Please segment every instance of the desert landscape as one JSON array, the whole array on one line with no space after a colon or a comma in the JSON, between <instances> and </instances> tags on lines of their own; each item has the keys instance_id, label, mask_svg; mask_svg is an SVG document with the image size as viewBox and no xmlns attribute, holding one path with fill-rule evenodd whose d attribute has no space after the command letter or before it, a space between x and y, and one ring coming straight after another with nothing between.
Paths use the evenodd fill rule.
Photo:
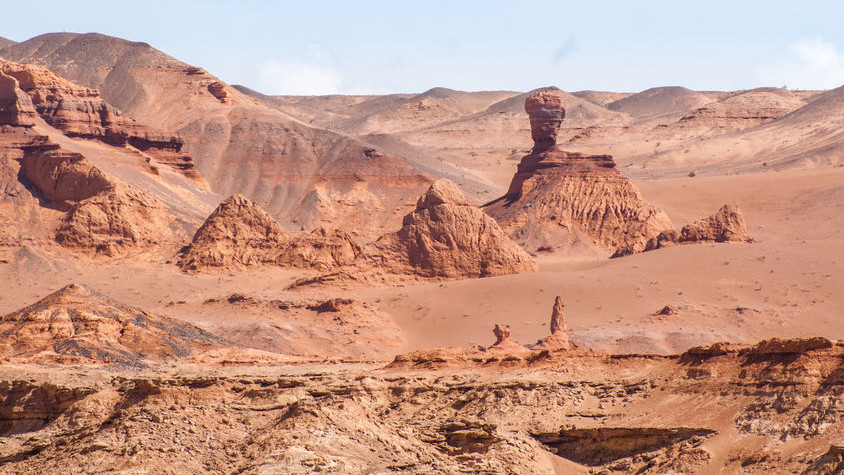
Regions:
<instances>
[{"instance_id":1,"label":"desert landscape","mask_svg":"<svg viewBox=\"0 0 844 475\"><path fill-rule=\"evenodd\" d=\"M334 473L645 474L790 473L810 475L844 473L844 86L823 91L771 87L723 92L658 86L641 92L567 91L548 85L529 91L464 92L440 87L413 94L296 96L268 94L230 83L143 43L95 33L48 33L20 42L0 38L0 423L0 473Z\"/></svg>"}]
</instances>

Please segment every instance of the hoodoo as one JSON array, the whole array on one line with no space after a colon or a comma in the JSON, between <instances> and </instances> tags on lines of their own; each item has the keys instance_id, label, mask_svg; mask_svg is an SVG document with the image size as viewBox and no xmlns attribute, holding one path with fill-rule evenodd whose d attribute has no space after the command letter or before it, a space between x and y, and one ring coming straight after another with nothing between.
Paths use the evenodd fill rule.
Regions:
<instances>
[{"instance_id":1,"label":"hoodoo","mask_svg":"<svg viewBox=\"0 0 844 475\"><path fill-rule=\"evenodd\" d=\"M551 335L538 341L538 342L530 348L534 350L541 349L548 349L552 350L563 349L571 349L573 345L569 338L567 331L566 319L564 311L564 304L561 297L557 295L552 312L550 327Z\"/></svg>"},{"instance_id":2,"label":"hoodoo","mask_svg":"<svg viewBox=\"0 0 844 475\"><path fill-rule=\"evenodd\" d=\"M611 155L589 155L561 151L556 144L557 134L565 114L559 89L551 88L534 92L525 100L525 109L529 116L534 146L530 154L523 157L505 195L486 206L486 210L516 242L530 249L549 247L569 251L577 247L597 248L601 253L623 247L639 253L656 245L656 236L672 228L671 221L663 211L645 202L634 184L617 170Z\"/></svg>"}]
</instances>

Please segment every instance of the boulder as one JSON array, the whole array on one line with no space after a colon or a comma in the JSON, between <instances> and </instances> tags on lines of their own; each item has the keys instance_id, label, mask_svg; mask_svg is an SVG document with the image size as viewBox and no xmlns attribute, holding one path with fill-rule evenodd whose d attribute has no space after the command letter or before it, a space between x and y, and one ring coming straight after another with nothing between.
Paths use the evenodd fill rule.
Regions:
<instances>
[{"instance_id":1,"label":"boulder","mask_svg":"<svg viewBox=\"0 0 844 475\"><path fill-rule=\"evenodd\" d=\"M725 204L715 214L683 227L677 240L681 243L708 242L742 242L747 243L753 241L747 231L745 222L741 210L736 206Z\"/></svg>"}]
</instances>

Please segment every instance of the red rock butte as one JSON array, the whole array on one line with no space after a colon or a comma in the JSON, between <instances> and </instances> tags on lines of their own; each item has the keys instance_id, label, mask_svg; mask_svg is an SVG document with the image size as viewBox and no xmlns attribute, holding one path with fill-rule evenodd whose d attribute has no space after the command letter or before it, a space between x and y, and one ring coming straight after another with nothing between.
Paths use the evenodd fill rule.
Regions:
<instances>
[{"instance_id":1,"label":"red rock butte","mask_svg":"<svg viewBox=\"0 0 844 475\"><path fill-rule=\"evenodd\" d=\"M663 211L645 202L632 182L619 173L611 156L563 152L556 145L557 134L565 114L560 91L554 88L534 92L525 99L525 109L529 116L534 147L530 154L523 157L505 195L486 206L486 210L515 241L528 248L558 248L566 252L577 246L595 247L604 252L630 246L637 253L656 246L654 239L662 232L673 229L670 219Z\"/></svg>"}]
</instances>

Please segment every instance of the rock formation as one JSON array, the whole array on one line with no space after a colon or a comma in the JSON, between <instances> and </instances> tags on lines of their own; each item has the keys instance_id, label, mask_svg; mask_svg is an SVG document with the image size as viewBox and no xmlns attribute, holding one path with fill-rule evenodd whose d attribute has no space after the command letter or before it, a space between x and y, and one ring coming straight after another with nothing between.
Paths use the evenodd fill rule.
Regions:
<instances>
[{"instance_id":1,"label":"rock formation","mask_svg":"<svg viewBox=\"0 0 844 475\"><path fill-rule=\"evenodd\" d=\"M725 204L715 214L683 227L678 238L679 243L708 242L752 242L752 238L748 234L742 212L737 206Z\"/></svg>"},{"instance_id":2,"label":"rock formation","mask_svg":"<svg viewBox=\"0 0 844 475\"><path fill-rule=\"evenodd\" d=\"M36 113L29 97L19 89L17 80L13 77L0 72L0 126L4 125L8 125L20 127L29 127L33 126Z\"/></svg>"},{"instance_id":3,"label":"rock formation","mask_svg":"<svg viewBox=\"0 0 844 475\"><path fill-rule=\"evenodd\" d=\"M496 338L496 342L486 350L489 351L493 351L511 353L524 353L529 351L527 348L511 340L510 337L511 330L509 325L502 325L496 324L493 330L493 332Z\"/></svg>"},{"instance_id":4,"label":"rock formation","mask_svg":"<svg viewBox=\"0 0 844 475\"><path fill-rule=\"evenodd\" d=\"M786 89L766 88L760 88L735 94L716 102L709 103L682 117L678 124L685 127L694 126L702 126L727 130L741 130L760 125L772 121L806 105L806 101L802 99L796 94Z\"/></svg>"},{"instance_id":5,"label":"rock formation","mask_svg":"<svg viewBox=\"0 0 844 475\"><path fill-rule=\"evenodd\" d=\"M508 191L504 196L486 205L486 210L515 241L528 248L553 247L568 250L576 246L596 247L603 252L625 247L633 252L641 252L656 244L654 240L661 232L672 229L671 221L663 211L643 201L635 185L618 171L612 158L607 155L588 155L561 151L556 144L556 133L565 114L558 89L548 89L534 92L525 101L525 108L530 118L534 147L530 154L522 158Z\"/></svg>"},{"instance_id":6,"label":"rock formation","mask_svg":"<svg viewBox=\"0 0 844 475\"><path fill-rule=\"evenodd\" d=\"M25 308L0 317L0 357L7 359L57 363L114 363L137 366L150 362L162 362L188 356L195 352L230 346L228 342L189 324L169 318L154 315L119 303L85 286L71 284Z\"/></svg>"},{"instance_id":7,"label":"rock formation","mask_svg":"<svg viewBox=\"0 0 844 475\"><path fill-rule=\"evenodd\" d=\"M802 354L811 351L829 348L833 346L832 342L826 338L822 337L814 337L810 338L795 338L789 339L773 338L761 341L748 350L749 354L754 355L798 354Z\"/></svg>"},{"instance_id":8,"label":"rock formation","mask_svg":"<svg viewBox=\"0 0 844 475\"><path fill-rule=\"evenodd\" d=\"M0 60L0 124L9 122L9 118L1 117L13 113L15 109L28 109L23 96L27 96L35 111L46 123L68 136L98 140L113 146L130 146L149 156L153 161L168 166L194 180L204 182L195 167L192 159L181 151L183 144L180 138L139 124L102 99L97 90L78 86L54 74L43 67ZM17 93L17 103L12 102L12 93ZM29 118L22 125L34 124ZM13 84L9 79L14 79L18 84Z\"/></svg>"},{"instance_id":9,"label":"rock formation","mask_svg":"<svg viewBox=\"0 0 844 475\"><path fill-rule=\"evenodd\" d=\"M448 179L439 179L417 201L416 209L404 217L402 228L396 232L384 235L374 243L363 249L351 265L345 266L337 272L300 280L293 287L349 281L393 284L407 280L476 278L538 271L537 266L529 255L505 235L494 220L469 203L461 191Z\"/></svg>"},{"instance_id":10,"label":"rock formation","mask_svg":"<svg viewBox=\"0 0 844 475\"><path fill-rule=\"evenodd\" d=\"M731 205L725 204L714 214L683 227L679 233L672 229L661 232L658 236L647 244L645 250L659 249L680 244L693 244L707 242L715 242L719 243L728 242L748 243L753 242L747 231L743 215L738 207ZM636 252L629 245L617 249L612 257L619 257Z\"/></svg>"},{"instance_id":11,"label":"rock formation","mask_svg":"<svg viewBox=\"0 0 844 475\"><path fill-rule=\"evenodd\" d=\"M381 237L375 244L374 248L365 252L363 257L378 267L394 274L415 275L430 278L472 278L531 272L537 271L536 265L527 253L507 237L494 220L475 207L470 205L461 191L450 180L442 179L435 182L419 199L415 210L404 217L402 228L397 232Z\"/></svg>"},{"instance_id":12,"label":"rock formation","mask_svg":"<svg viewBox=\"0 0 844 475\"><path fill-rule=\"evenodd\" d=\"M61 221L55 235L55 240L64 247L91 251L107 256L116 256L134 248L147 248L171 238L169 208L157 199L134 187L124 185L95 195L81 201L72 207Z\"/></svg>"},{"instance_id":13,"label":"rock formation","mask_svg":"<svg viewBox=\"0 0 844 475\"><path fill-rule=\"evenodd\" d=\"M260 265L272 265L284 267L314 268L321 270L331 270L353 261L361 248L344 232L318 229L307 235L295 235L286 231L268 214L256 204L241 195L233 195L222 202L195 233L191 243L178 257L177 264L185 272L199 272L213 268L234 269Z\"/></svg>"},{"instance_id":14,"label":"rock formation","mask_svg":"<svg viewBox=\"0 0 844 475\"><path fill-rule=\"evenodd\" d=\"M67 210L75 203L112 189L115 185L114 181L93 165L81 154L68 152L53 143L36 141L35 143L23 147L24 154L20 161L21 169L20 176L26 180L26 184L34 188L44 204L62 210Z\"/></svg>"},{"instance_id":15,"label":"rock formation","mask_svg":"<svg viewBox=\"0 0 844 475\"><path fill-rule=\"evenodd\" d=\"M555 303L552 312L550 327L551 335L538 341L536 344L531 347L532 350L543 349L555 350L562 349L571 349L573 346L570 340L567 332L566 319L564 311L564 304L560 296L556 296Z\"/></svg>"}]
</instances>

